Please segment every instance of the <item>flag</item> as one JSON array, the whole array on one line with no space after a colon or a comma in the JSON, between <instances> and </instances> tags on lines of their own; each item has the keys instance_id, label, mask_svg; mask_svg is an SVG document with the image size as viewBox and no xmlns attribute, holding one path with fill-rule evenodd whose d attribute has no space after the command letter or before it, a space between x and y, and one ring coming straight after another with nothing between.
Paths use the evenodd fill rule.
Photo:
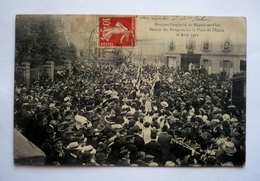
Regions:
<instances>
[{"instance_id":1,"label":"flag","mask_svg":"<svg viewBox=\"0 0 260 181\"><path fill-rule=\"evenodd\" d=\"M153 94L156 96L159 96L160 94L161 82L159 76L160 75L158 69L158 67L156 67L156 70L154 78L153 90Z\"/></svg>"},{"instance_id":2,"label":"flag","mask_svg":"<svg viewBox=\"0 0 260 181\"><path fill-rule=\"evenodd\" d=\"M141 65L138 69L137 76L136 84L136 88L139 89L141 85L142 81L142 68Z\"/></svg>"}]
</instances>

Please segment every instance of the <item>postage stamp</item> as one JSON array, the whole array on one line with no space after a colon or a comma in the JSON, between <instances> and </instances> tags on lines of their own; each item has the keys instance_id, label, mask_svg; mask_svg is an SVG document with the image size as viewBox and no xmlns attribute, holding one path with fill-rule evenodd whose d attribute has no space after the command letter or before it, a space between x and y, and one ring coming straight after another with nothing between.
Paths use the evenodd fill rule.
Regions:
<instances>
[{"instance_id":1,"label":"postage stamp","mask_svg":"<svg viewBox=\"0 0 260 181\"><path fill-rule=\"evenodd\" d=\"M135 46L136 38L136 24L135 17L133 16L127 17L129 16L99 16L98 19L98 43L99 47L133 47Z\"/></svg>"}]
</instances>

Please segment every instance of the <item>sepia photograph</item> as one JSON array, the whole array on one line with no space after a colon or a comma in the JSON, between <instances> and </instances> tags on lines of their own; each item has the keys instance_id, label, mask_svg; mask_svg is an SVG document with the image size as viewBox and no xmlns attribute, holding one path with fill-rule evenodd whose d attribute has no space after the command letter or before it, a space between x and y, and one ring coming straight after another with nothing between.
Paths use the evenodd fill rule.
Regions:
<instances>
[{"instance_id":1,"label":"sepia photograph","mask_svg":"<svg viewBox=\"0 0 260 181\"><path fill-rule=\"evenodd\" d=\"M246 33L246 17L195 16L123 15L35 15L16 15L15 26L14 108L13 132L14 134L13 157L15 165L103 167L244 167L246 160L246 78L247 53Z\"/></svg>"}]
</instances>

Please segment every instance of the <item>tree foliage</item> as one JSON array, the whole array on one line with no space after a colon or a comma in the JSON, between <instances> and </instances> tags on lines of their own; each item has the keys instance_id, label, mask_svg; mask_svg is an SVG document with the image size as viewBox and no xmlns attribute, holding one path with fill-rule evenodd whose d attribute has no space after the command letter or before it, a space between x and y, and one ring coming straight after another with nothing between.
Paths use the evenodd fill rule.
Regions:
<instances>
[{"instance_id":1,"label":"tree foliage","mask_svg":"<svg viewBox=\"0 0 260 181\"><path fill-rule=\"evenodd\" d=\"M31 68L36 67L43 65L47 61L54 61L55 65L59 65L63 63L63 61L67 59L76 58L76 48L72 46L68 46L66 40L62 31L57 31L59 23L58 19L54 19L52 16L32 15L34 16L28 15L23 15L21 16L17 16L16 21L16 33L15 60L18 65L22 62L26 61L31 63Z\"/></svg>"}]
</instances>

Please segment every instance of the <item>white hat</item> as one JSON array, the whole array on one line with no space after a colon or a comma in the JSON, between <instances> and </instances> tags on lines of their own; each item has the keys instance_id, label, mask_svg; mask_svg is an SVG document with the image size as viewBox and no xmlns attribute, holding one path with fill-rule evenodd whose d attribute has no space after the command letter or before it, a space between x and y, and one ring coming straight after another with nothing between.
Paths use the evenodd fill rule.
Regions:
<instances>
[{"instance_id":1,"label":"white hat","mask_svg":"<svg viewBox=\"0 0 260 181\"><path fill-rule=\"evenodd\" d=\"M235 165L230 161L228 161L224 163L220 166L227 167L233 167Z\"/></svg>"},{"instance_id":2,"label":"white hat","mask_svg":"<svg viewBox=\"0 0 260 181\"><path fill-rule=\"evenodd\" d=\"M223 145L222 148L227 155L232 156L233 156L233 154L237 152L236 147L235 149L235 144L234 143L230 141L226 141Z\"/></svg>"},{"instance_id":3,"label":"white hat","mask_svg":"<svg viewBox=\"0 0 260 181\"><path fill-rule=\"evenodd\" d=\"M168 107L168 103L166 101L162 101L164 102L161 102L161 106L165 108Z\"/></svg>"},{"instance_id":4,"label":"white hat","mask_svg":"<svg viewBox=\"0 0 260 181\"><path fill-rule=\"evenodd\" d=\"M83 153L84 152L88 152L86 151L91 152L89 153L93 155L96 154L96 149L93 149L95 148L91 145L87 145L83 147L82 148Z\"/></svg>"},{"instance_id":5,"label":"white hat","mask_svg":"<svg viewBox=\"0 0 260 181\"><path fill-rule=\"evenodd\" d=\"M50 110L51 109L55 107L55 103L51 103L49 106Z\"/></svg>"},{"instance_id":6,"label":"white hat","mask_svg":"<svg viewBox=\"0 0 260 181\"><path fill-rule=\"evenodd\" d=\"M153 162L149 164L149 166L156 167L159 165L157 164L159 163Z\"/></svg>"},{"instance_id":7,"label":"white hat","mask_svg":"<svg viewBox=\"0 0 260 181\"><path fill-rule=\"evenodd\" d=\"M70 101L70 98L69 97L65 97L64 100L64 102L66 102Z\"/></svg>"},{"instance_id":8,"label":"white hat","mask_svg":"<svg viewBox=\"0 0 260 181\"><path fill-rule=\"evenodd\" d=\"M235 123L239 121L235 118L231 118L230 121L231 123Z\"/></svg>"},{"instance_id":9,"label":"white hat","mask_svg":"<svg viewBox=\"0 0 260 181\"><path fill-rule=\"evenodd\" d=\"M171 161L167 161L165 164L165 166L173 167L177 165L175 163Z\"/></svg>"},{"instance_id":10,"label":"white hat","mask_svg":"<svg viewBox=\"0 0 260 181\"><path fill-rule=\"evenodd\" d=\"M105 94L110 95L114 92L111 90L107 90L106 92L105 90Z\"/></svg>"},{"instance_id":11,"label":"white hat","mask_svg":"<svg viewBox=\"0 0 260 181\"><path fill-rule=\"evenodd\" d=\"M72 142L66 147L71 150L76 150L80 149L78 142Z\"/></svg>"},{"instance_id":12,"label":"white hat","mask_svg":"<svg viewBox=\"0 0 260 181\"><path fill-rule=\"evenodd\" d=\"M120 129L124 127L120 124L114 124L110 126L112 127L110 128L115 129Z\"/></svg>"},{"instance_id":13,"label":"white hat","mask_svg":"<svg viewBox=\"0 0 260 181\"><path fill-rule=\"evenodd\" d=\"M221 121L218 119L212 119L211 122L214 123L219 123Z\"/></svg>"},{"instance_id":14,"label":"white hat","mask_svg":"<svg viewBox=\"0 0 260 181\"><path fill-rule=\"evenodd\" d=\"M83 124L87 123L87 118L83 116L79 115L76 115L75 118L75 120L83 125Z\"/></svg>"},{"instance_id":15,"label":"white hat","mask_svg":"<svg viewBox=\"0 0 260 181\"><path fill-rule=\"evenodd\" d=\"M206 122L208 121L208 116L207 115L203 115L202 118L203 121Z\"/></svg>"},{"instance_id":16,"label":"white hat","mask_svg":"<svg viewBox=\"0 0 260 181\"><path fill-rule=\"evenodd\" d=\"M222 116L224 121L227 120L229 121L230 119L230 115L226 114L222 114L224 115Z\"/></svg>"}]
</instances>

